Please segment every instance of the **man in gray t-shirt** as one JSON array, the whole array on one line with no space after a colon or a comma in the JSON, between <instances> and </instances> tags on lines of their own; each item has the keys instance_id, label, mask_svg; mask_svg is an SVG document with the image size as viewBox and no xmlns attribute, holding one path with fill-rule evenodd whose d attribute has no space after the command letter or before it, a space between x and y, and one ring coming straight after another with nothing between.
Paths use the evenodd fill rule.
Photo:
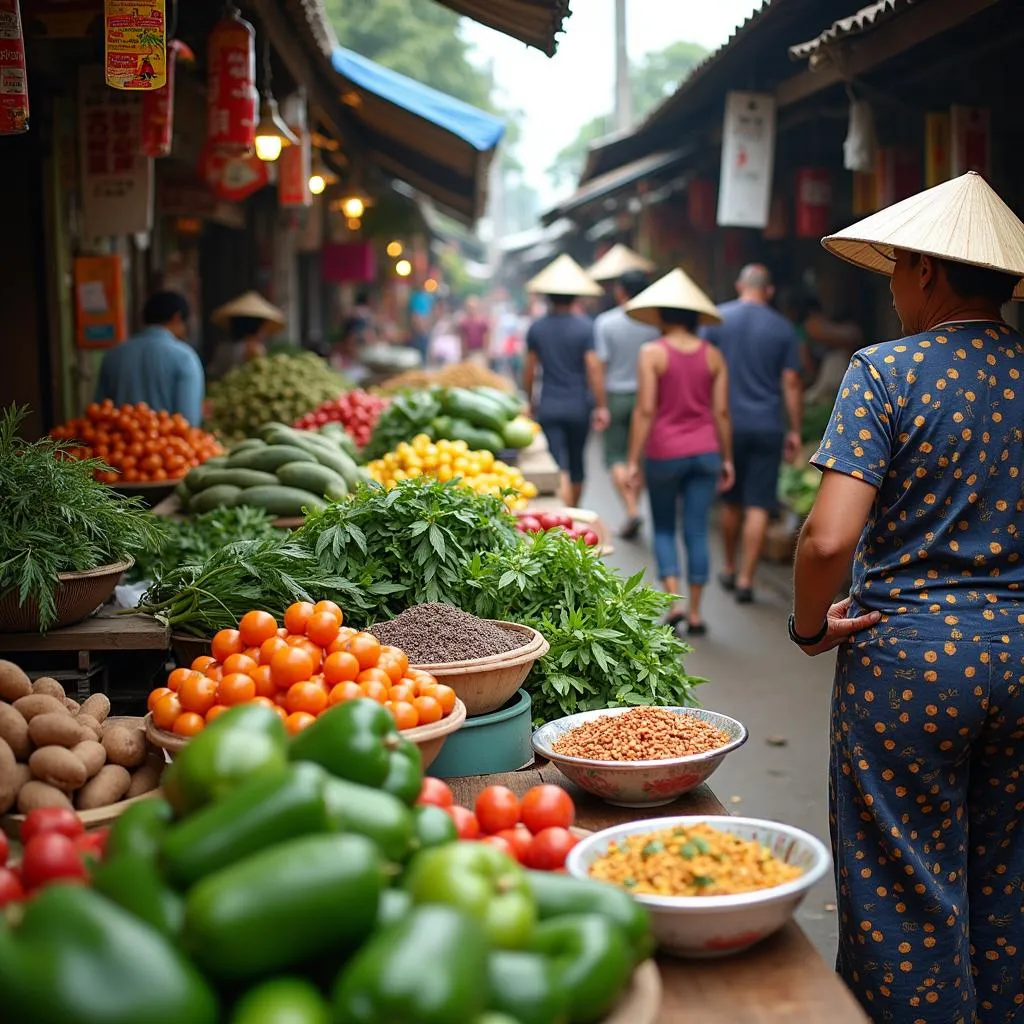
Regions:
<instances>
[{"instance_id":1,"label":"man in gray t-shirt","mask_svg":"<svg viewBox=\"0 0 1024 1024\"><path fill-rule=\"evenodd\" d=\"M641 346L659 337L658 330L631 318L624 310L624 305L648 286L648 276L640 271L630 271L615 283L614 294L619 306L598 316L594 322L595 350L603 370L610 420L610 424L603 436L605 463L626 509L627 518L619 533L625 539L635 538L642 524L638 510L639 490L632 486L627 469L628 442L637 389L637 359Z\"/></svg>"}]
</instances>

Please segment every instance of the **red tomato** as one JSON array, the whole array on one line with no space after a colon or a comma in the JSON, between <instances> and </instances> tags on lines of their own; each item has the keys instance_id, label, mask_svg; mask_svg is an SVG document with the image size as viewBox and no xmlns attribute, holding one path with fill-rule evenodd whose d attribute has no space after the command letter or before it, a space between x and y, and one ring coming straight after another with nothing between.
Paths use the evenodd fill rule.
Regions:
<instances>
[{"instance_id":1,"label":"red tomato","mask_svg":"<svg viewBox=\"0 0 1024 1024\"><path fill-rule=\"evenodd\" d=\"M101 829L94 832L84 833L72 840L79 855L98 861L103 858L109 829Z\"/></svg>"},{"instance_id":2,"label":"red tomato","mask_svg":"<svg viewBox=\"0 0 1024 1024\"><path fill-rule=\"evenodd\" d=\"M87 872L73 839L61 833L48 832L35 835L25 844L22 865L22 876L24 887L31 890L57 880L86 882Z\"/></svg>"},{"instance_id":3,"label":"red tomato","mask_svg":"<svg viewBox=\"0 0 1024 1024\"><path fill-rule=\"evenodd\" d=\"M5 833L0 832L0 868L6 865L9 855L9 841Z\"/></svg>"},{"instance_id":4,"label":"red tomato","mask_svg":"<svg viewBox=\"0 0 1024 1024\"><path fill-rule=\"evenodd\" d=\"M422 805L427 804L449 809L454 803L453 793L446 783L439 779L429 776L424 778L417 803Z\"/></svg>"},{"instance_id":5,"label":"red tomato","mask_svg":"<svg viewBox=\"0 0 1024 1024\"><path fill-rule=\"evenodd\" d=\"M505 829L512 829L520 820L520 806L519 799L513 791L503 786L488 786L476 798L474 811L483 832L487 834L495 834Z\"/></svg>"},{"instance_id":6,"label":"red tomato","mask_svg":"<svg viewBox=\"0 0 1024 1024\"><path fill-rule=\"evenodd\" d=\"M19 833L22 844L26 846L35 835L55 832L73 838L84 832L84 824L75 812L66 808L48 807L31 810L25 820L21 823Z\"/></svg>"},{"instance_id":7,"label":"red tomato","mask_svg":"<svg viewBox=\"0 0 1024 1024\"><path fill-rule=\"evenodd\" d=\"M22 901L25 894L19 876L12 870L5 867L0 867L0 908L10 903Z\"/></svg>"},{"instance_id":8,"label":"red tomato","mask_svg":"<svg viewBox=\"0 0 1024 1024\"><path fill-rule=\"evenodd\" d=\"M497 835L488 835L478 840L482 843L493 847L500 850L512 859L517 860L516 854L510 842L507 840Z\"/></svg>"},{"instance_id":9,"label":"red tomato","mask_svg":"<svg viewBox=\"0 0 1024 1024\"><path fill-rule=\"evenodd\" d=\"M553 827L570 828L575 819L575 807L569 794L559 786L551 784L542 784L531 789L522 797L521 808L521 820L534 835L546 828Z\"/></svg>"},{"instance_id":10,"label":"red tomato","mask_svg":"<svg viewBox=\"0 0 1024 1024\"><path fill-rule=\"evenodd\" d=\"M480 826L473 812L459 806L451 806L443 808L455 822L460 839L478 839L481 835Z\"/></svg>"},{"instance_id":11,"label":"red tomato","mask_svg":"<svg viewBox=\"0 0 1024 1024\"><path fill-rule=\"evenodd\" d=\"M548 827L534 835L524 859L526 866L538 870L552 871L563 868L567 854L579 840L567 828L557 827Z\"/></svg>"},{"instance_id":12,"label":"red tomato","mask_svg":"<svg viewBox=\"0 0 1024 1024\"><path fill-rule=\"evenodd\" d=\"M499 832L495 836L506 841L512 849L513 855L518 861L523 862L533 837L527 828L521 824L517 824L514 828L506 829Z\"/></svg>"}]
</instances>

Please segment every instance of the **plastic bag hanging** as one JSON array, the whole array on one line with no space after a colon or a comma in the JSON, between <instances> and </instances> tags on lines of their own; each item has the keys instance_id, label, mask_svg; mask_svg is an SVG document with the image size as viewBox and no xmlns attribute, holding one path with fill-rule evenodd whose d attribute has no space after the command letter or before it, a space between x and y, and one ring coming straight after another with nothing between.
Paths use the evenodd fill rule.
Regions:
<instances>
[{"instance_id":1,"label":"plastic bag hanging","mask_svg":"<svg viewBox=\"0 0 1024 1024\"><path fill-rule=\"evenodd\" d=\"M875 170L875 155L877 146L873 110L869 102L864 100L851 100L848 133L843 145L844 155L844 168L848 171L870 173Z\"/></svg>"}]
</instances>

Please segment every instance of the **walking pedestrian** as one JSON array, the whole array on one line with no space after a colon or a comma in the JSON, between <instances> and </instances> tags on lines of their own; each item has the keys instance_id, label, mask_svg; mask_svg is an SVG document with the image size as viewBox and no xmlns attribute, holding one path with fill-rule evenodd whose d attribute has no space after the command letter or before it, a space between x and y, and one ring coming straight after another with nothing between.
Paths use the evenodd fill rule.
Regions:
<instances>
[{"instance_id":1,"label":"walking pedestrian","mask_svg":"<svg viewBox=\"0 0 1024 1024\"><path fill-rule=\"evenodd\" d=\"M491 325L488 317L481 308L480 301L476 296L469 296L465 301L463 313L457 320L456 324L461 346L462 359L480 366L487 366Z\"/></svg>"},{"instance_id":2,"label":"walking pedestrian","mask_svg":"<svg viewBox=\"0 0 1024 1024\"><path fill-rule=\"evenodd\" d=\"M716 323L720 316L709 298L678 268L635 297L625 307L628 314L643 323L660 325L661 337L641 347L638 364L638 390L629 443L628 479L637 486L641 478L641 460L645 458L647 486L654 527L654 550L660 577L667 594L679 594L679 554L680 502L682 535L686 553L689 600L686 612L674 603L666 620L674 627L686 617L690 636L703 636L707 630L700 611L702 593L709 577L708 519L717 490L727 490L735 482L728 400L728 372L723 355L695 333L700 322Z\"/></svg>"},{"instance_id":3,"label":"walking pedestrian","mask_svg":"<svg viewBox=\"0 0 1024 1024\"><path fill-rule=\"evenodd\" d=\"M724 508L722 522L725 566L719 580L725 589L733 591L739 604L754 601L753 586L771 515L776 509L780 460L797 461L801 448L802 389L799 338L789 321L769 305L774 292L771 274L765 266L752 264L742 269L736 284L738 299L718 307L722 323L706 328L703 335L721 351L729 368L729 404L732 418L736 484L723 496Z\"/></svg>"},{"instance_id":4,"label":"walking pedestrian","mask_svg":"<svg viewBox=\"0 0 1024 1024\"><path fill-rule=\"evenodd\" d=\"M626 510L626 519L618 534L624 539L633 540L643 525L639 512L640 481L632 479L627 470L629 437L637 394L637 365L641 347L659 337L659 330L626 313L625 304L645 290L650 283L647 274L642 271L627 271L614 284L615 308L599 315L595 320L595 348L603 376L609 413L609 424L603 435L605 465Z\"/></svg>"},{"instance_id":5,"label":"walking pedestrian","mask_svg":"<svg viewBox=\"0 0 1024 1024\"><path fill-rule=\"evenodd\" d=\"M905 1024L973 1024L1024 1020L1022 985L1024 841L1019 828L1024 805L1020 782L1024 759L1024 541L1021 534L1024 395L1020 374L1024 337L1002 319L1001 308L1013 296L1024 299L1024 226L980 176L973 172L912 197L824 240L827 249L861 267L890 274L894 304L907 337L861 349L850 364L826 434L812 462L823 471L821 489L798 543L790 637L812 656L839 646L832 700L829 807L840 921L838 970L873 1020ZM852 561L854 577L848 598L832 603Z\"/></svg>"},{"instance_id":6,"label":"walking pedestrian","mask_svg":"<svg viewBox=\"0 0 1024 1024\"><path fill-rule=\"evenodd\" d=\"M527 284L527 291L548 296L549 311L531 325L527 334L527 353L524 371L524 385L534 417L541 425L551 452L561 471L561 497L568 507L579 507L585 476L585 449L591 425L599 432L607 427L608 413L600 367L595 350L593 320L573 311L579 297L600 295L602 290L569 255L562 255ZM541 380L537 386L537 370Z\"/></svg>"}]
</instances>

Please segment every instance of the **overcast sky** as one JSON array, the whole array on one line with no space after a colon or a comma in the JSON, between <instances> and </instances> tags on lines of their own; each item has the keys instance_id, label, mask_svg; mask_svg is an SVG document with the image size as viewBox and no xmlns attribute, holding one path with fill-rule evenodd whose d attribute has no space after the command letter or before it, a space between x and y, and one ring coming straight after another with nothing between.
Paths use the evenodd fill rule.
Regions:
<instances>
[{"instance_id":1,"label":"overcast sky","mask_svg":"<svg viewBox=\"0 0 1024 1024\"><path fill-rule=\"evenodd\" d=\"M571 0L572 11L555 57L551 59L505 36L477 24L465 21L464 34L476 47L475 60L492 63L504 103L525 111L520 152L529 182L541 192L546 204L561 198L552 188L545 172L559 150L575 136L577 128L595 116L612 110L614 95L614 0ZM752 0L629 0L628 46L632 60L679 40L696 42L713 51L761 4Z\"/></svg>"}]
</instances>

